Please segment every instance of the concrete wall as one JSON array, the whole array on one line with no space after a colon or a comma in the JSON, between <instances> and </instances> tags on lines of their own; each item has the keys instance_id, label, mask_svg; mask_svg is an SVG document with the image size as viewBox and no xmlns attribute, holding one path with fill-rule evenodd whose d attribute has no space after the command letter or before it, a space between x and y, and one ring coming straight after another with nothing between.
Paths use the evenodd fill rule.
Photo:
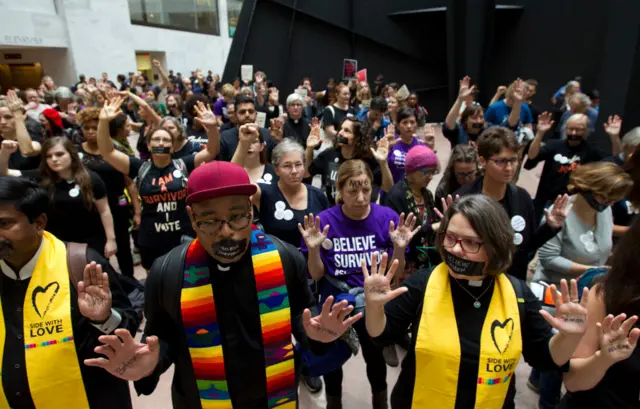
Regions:
<instances>
[{"instance_id":1,"label":"concrete wall","mask_svg":"<svg viewBox=\"0 0 640 409\"><path fill-rule=\"evenodd\" d=\"M54 0L5 0L0 2L0 47L60 47L65 48L69 46L66 30L63 19L57 14Z\"/></svg>"}]
</instances>

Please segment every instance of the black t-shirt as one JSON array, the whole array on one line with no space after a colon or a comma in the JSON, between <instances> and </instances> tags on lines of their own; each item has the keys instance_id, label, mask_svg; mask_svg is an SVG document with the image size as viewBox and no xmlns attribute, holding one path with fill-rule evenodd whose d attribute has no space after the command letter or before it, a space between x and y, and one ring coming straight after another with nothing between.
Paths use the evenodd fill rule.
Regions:
<instances>
[{"instance_id":1,"label":"black t-shirt","mask_svg":"<svg viewBox=\"0 0 640 409\"><path fill-rule=\"evenodd\" d=\"M355 109L350 106L348 110L344 110L333 105L324 109L323 116L322 120L323 126L333 125L336 131L336 133L339 129L340 125L345 118L350 117L355 117L357 113Z\"/></svg>"},{"instance_id":2,"label":"black t-shirt","mask_svg":"<svg viewBox=\"0 0 640 409\"><path fill-rule=\"evenodd\" d=\"M452 150L456 146L460 144L468 144L470 141L475 143L480 135L486 128L481 129L478 133L474 134L469 134L464 127L457 123L454 129L449 129L444 123L442 129L443 135L450 141Z\"/></svg>"},{"instance_id":3,"label":"black t-shirt","mask_svg":"<svg viewBox=\"0 0 640 409\"><path fill-rule=\"evenodd\" d=\"M114 206L120 206L120 202L123 198L125 186L125 176L104 160L104 158L100 155L91 154L85 151L81 144L77 146L79 156L85 166L97 174L104 183L106 190L106 194L112 211L114 210ZM116 149L120 150L117 146Z\"/></svg>"},{"instance_id":4,"label":"black t-shirt","mask_svg":"<svg viewBox=\"0 0 640 409\"><path fill-rule=\"evenodd\" d=\"M473 306L474 299L449 277L451 294L460 342L461 353L455 409L466 409L475 407L480 349L480 340L482 329L494 289L494 280L485 279L480 287L471 287L465 279L457 282L462 285L481 302L481 307L477 309ZM411 275L402 285L410 289L406 293L389 302L385 307L387 322L384 332L375 341L385 345L391 344L404 335L411 326L416 334L419 327L426 288L432 270L422 269ZM524 317L520 317L523 356L530 365L539 370L553 370L558 368L552 359L549 348L549 342L552 336L552 329L540 314L541 305L529 288L523 282L524 294ZM403 362L401 372L391 395L391 406L395 409L408 409L412 407L412 401L416 379L416 362L415 353L416 337L411 337L411 345ZM503 408L514 408L515 380L511 380Z\"/></svg>"},{"instance_id":5,"label":"black t-shirt","mask_svg":"<svg viewBox=\"0 0 640 409\"><path fill-rule=\"evenodd\" d=\"M187 130L188 140L197 143L206 145L208 142L208 137L207 132L203 129L194 129L193 127L189 127Z\"/></svg>"},{"instance_id":6,"label":"black t-shirt","mask_svg":"<svg viewBox=\"0 0 640 409\"><path fill-rule=\"evenodd\" d=\"M86 243L100 253L103 253L106 236L97 208L93 202L89 208L85 203L78 185L74 182L69 182L62 180L55 184L55 191L47 213L48 219L46 229L60 240L81 243ZM103 181L95 172L88 170L92 185L94 199L98 200L106 197L107 190ZM23 176L41 181L40 170L28 170L21 172Z\"/></svg>"},{"instance_id":7,"label":"black t-shirt","mask_svg":"<svg viewBox=\"0 0 640 409\"><path fill-rule=\"evenodd\" d=\"M238 145L239 133L238 127L234 127L221 133L220 140L220 152L217 160L221 160L230 162L234 155ZM267 160L270 161L272 149L277 145L273 140L268 130L261 127L259 131L263 141L266 143Z\"/></svg>"},{"instance_id":8,"label":"black t-shirt","mask_svg":"<svg viewBox=\"0 0 640 409\"><path fill-rule=\"evenodd\" d=\"M21 154L19 149L12 153L9 160L9 168L16 170L24 170L35 169L39 167L41 160L41 153L34 156L25 157ZM43 143L42 136L36 133L28 132L33 142ZM0 137L0 144L5 138Z\"/></svg>"},{"instance_id":9,"label":"black t-shirt","mask_svg":"<svg viewBox=\"0 0 640 409\"><path fill-rule=\"evenodd\" d=\"M301 237L298 227L298 223L304 224L304 217L311 213L316 214L330 207L329 201L321 190L309 185L305 185L307 189L307 205L305 209L301 210L297 210L292 208L278 187L275 183L270 185L260 184L261 192L260 208L261 212L261 222L266 233L271 234L291 244L296 247L300 247L301 243Z\"/></svg>"},{"instance_id":10,"label":"black t-shirt","mask_svg":"<svg viewBox=\"0 0 640 409\"><path fill-rule=\"evenodd\" d=\"M187 156L192 156L199 152L206 147L202 143L191 141L193 140L188 140L186 144L178 151L173 152L173 158L183 158Z\"/></svg>"},{"instance_id":11,"label":"black t-shirt","mask_svg":"<svg viewBox=\"0 0 640 409\"><path fill-rule=\"evenodd\" d=\"M581 164L600 161L608 155L594 147L590 145L588 141L581 144L576 147L569 146L566 140L550 140L541 147L538 156L534 159L527 159L523 167L529 170L534 168L540 162L545 161L535 200L543 203L550 200L554 200L558 195L568 193L567 188L571 173L575 168Z\"/></svg>"},{"instance_id":12,"label":"black t-shirt","mask_svg":"<svg viewBox=\"0 0 640 409\"><path fill-rule=\"evenodd\" d=\"M182 235L195 236L186 210L187 182L179 169L178 170L172 161L166 168L158 168L151 162L151 167L139 185L139 194L142 200L141 225L139 231L139 244L144 247L165 248L169 250L179 244ZM144 162L137 158L129 156L130 166L129 177L136 178L141 167ZM189 173L195 169L194 154L182 158Z\"/></svg>"},{"instance_id":13,"label":"black t-shirt","mask_svg":"<svg viewBox=\"0 0 640 409\"><path fill-rule=\"evenodd\" d=\"M310 175L321 175L323 180L323 185L325 189L325 193L331 204L335 204L335 198L337 193L336 184L338 170L341 164L347 160L342 155L340 149L327 149L318 155L312 162L309 168ZM360 158L368 164L373 174L373 187L371 200L375 202L378 196L382 182L382 174L378 162L372 157Z\"/></svg>"},{"instance_id":14,"label":"black t-shirt","mask_svg":"<svg viewBox=\"0 0 640 409\"><path fill-rule=\"evenodd\" d=\"M219 132L222 133L222 132L233 128L237 126L236 125L230 122L224 122L220 128Z\"/></svg>"}]
</instances>

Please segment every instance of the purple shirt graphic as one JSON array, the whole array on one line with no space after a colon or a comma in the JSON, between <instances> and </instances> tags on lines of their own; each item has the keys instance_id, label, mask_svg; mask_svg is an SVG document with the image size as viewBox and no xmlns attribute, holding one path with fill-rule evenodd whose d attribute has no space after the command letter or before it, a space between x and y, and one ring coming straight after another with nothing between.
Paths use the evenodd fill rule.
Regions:
<instances>
[{"instance_id":1,"label":"purple shirt graphic","mask_svg":"<svg viewBox=\"0 0 640 409\"><path fill-rule=\"evenodd\" d=\"M351 287L362 287L364 283L361 267L361 260L365 259L370 269L372 253L377 252L381 255L385 250L391 258L393 250L393 244L389 235L389 223L393 220L396 227L399 221L399 215L389 208L371 203L371 211L365 220L353 220L344 215L341 205L337 205L319 213L321 230L328 223L330 226L327 238L322 245L320 252L321 258L325 267L325 273L344 281ZM307 247L303 240L301 244L301 251L306 257L308 253Z\"/></svg>"},{"instance_id":2,"label":"purple shirt graphic","mask_svg":"<svg viewBox=\"0 0 640 409\"><path fill-rule=\"evenodd\" d=\"M393 177L394 184L401 180L404 176L405 172L405 159L408 152L411 148L422 143L418 138L414 136L411 144L407 144L400 140L399 135L396 139L396 144L391 147L389 152L388 159L389 166Z\"/></svg>"}]
</instances>

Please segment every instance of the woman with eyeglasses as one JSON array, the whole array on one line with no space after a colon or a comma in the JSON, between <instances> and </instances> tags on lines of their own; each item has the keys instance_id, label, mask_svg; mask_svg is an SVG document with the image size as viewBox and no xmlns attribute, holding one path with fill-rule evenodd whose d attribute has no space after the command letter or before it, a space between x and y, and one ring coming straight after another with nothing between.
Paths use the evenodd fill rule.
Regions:
<instances>
[{"instance_id":1,"label":"woman with eyeglasses","mask_svg":"<svg viewBox=\"0 0 640 409\"><path fill-rule=\"evenodd\" d=\"M536 250L554 236L562 227L567 215L568 210L567 205L568 199L567 195L557 197L553 209L546 211L546 223L540 226L534 215L533 201L527 191L510 183L518 165L518 144L513 131L506 128L494 126L484 131L477 140L477 145L480 163L485 171L484 175L471 184L464 185L454 193L454 197L480 193L488 196L499 202L510 217L512 228L514 232L513 241L516 247L516 251L508 273L522 280L526 279L527 267ZM446 200L451 203L451 196Z\"/></svg>"},{"instance_id":2,"label":"woman with eyeglasses","mask_svg":"<svg viewBox=\"0 0 640 409\"><path fill-rule=\"evenodd\" d=\"M388 159L389 165L393 178L394 183L396 183L404 178L405 172L405 159L408 151L415 146L425 143L421 139L417 137L417 122L414 110L405 108L399 111L397 115L397 127L399 134L397 137L394 135L395 127L390 127L386 134L392 134L394 138L390 141L391 149Z\"/></svg>"},{"instance_id":3,"label":"woman with eyeglasses","mask_svg":"<svg viewBox=\"0 0 640 409\"><path fill-rule=\"evenodd\" d=\"M420 228L411 243L403 276L397 278L399 282L420 268L427 268L440 263L440 257L434 247L435 241L435 235L439 225L439 216L434 212L435 204L433 194L427 188L433 177L438 171L438 161L435 153L425 145L418 145L408 150L404 166L406 173L403 179L396 183L385 196L384 204L399 214L406 214L413 213L416 217L416 226Z\"/></svg>"},{"instance_id":4,"label":"woman with eyeglasses","mask_svg":"<svg viewBox=\"0 0 640 409\"><path fill-rule=\"evenodd\" d=\"M378 143L377 150L372 149L371 136L368 130L368 124L353 117L343 119L335 141L335 148L323 151L313 160L314 152L321 142L319 126L312 125L312 130L307 140L306 153L306 161L307 171L310 176L321 175L325 193L331 204L336 204L337 187L336 189L338 170L346 160L358 159L364 161L369 167L373 176L373 192L371 196L373 201L377 200L380 190L387 192L393 185L393 178L388 163L389 141L391 137L382 138Z\"/></svg>"},{"instance_id":5,"label":"woman with eyeglasses","mask_svg":"<svg viewBox=\"0 0 640 409\"><path fill-rule=\"evenodd\" d=\"M411 346L402 364L402 370L391 395L391 408L396 409L440 408L445 409L514 409L515 387L513 376L522 355L530 365L540 369L565 368L587 327L588 289L579 304L576 280L560 283L561 295L553 285L553 294L557 309L555 317L541 309L540 303L524 282L506 274L512 259L514 233L505 210L494 200L484 195L471 195L451 204L440 225L437 247L444 262L434 268L420 270L407 279L399 288L391 290L391 281L399 269L398 261L390 262L384 253L379 265L377 256L370 268L363 263L366 329L376 343L389 344L412 328Z\"/></svg>"},{"instance_id":6,"label":"woman with eyeglasses","mask_svg":"<svg viewBox=\"0 0 640 409\"><path fill-rule=\"evenodd\" d=\"M89 169L96 173L104 183L108 202L113 218L115 238L118 250L116 254L121 273L126 276L133 277L134 271L134 265L131 250L129 229L130 223L130 209L125 194L125 189L134 189L135 185L132 180L110 165L100 154L98 146L98 126L100 109L91 107L78 112L77 119L82 127L84 142L77 147L79 156L83 164ZM122 152L127 153L123 148L117 148ZM137 198L137 194L134 190L134 194L129 193Z\"/></svg>"},{"instance_id":7,"label":"woman with eyeglasses","mask_svg":"<svg viewBox=\"0 0 640 409\"><path fill-rule=\"evenodd\" d=\"M42 148L42 159L39 169L21 171L8 169L9 157L18 147L17 141L3 140L0 155L0 176L23 176L37 180L48 192L51 198L51 204L47 214L47 230L62 241L85 243L90 247L103 254L108 259L116 253L117 249L113 219L106 193L105 184L95 172L86 169L79 157L74 145L67 137L51 137L44 142Z\"/></svg>"},{"instance_id":8,"label":"woman with eyeglasses","mask_svg":"<svg viewBox=\"0 0 640 409\"><path fill-rule=\"evenodd\" d=\"M274 235L298 248L301 244L301 236L297 225L304 222L305 215L312 213L316 214L330 207L329 201L321 190L310 185L303 183L304 169L304 148L293 139L286 138L276 146L272 152L272 164L278 180L268 184L257 182L257 191L252 197L252 203L260 212L259 220L265 232ZM246 163L250 146L259 143L259 127L255 124L242 125L239 131L239 144L232 162L241 165Z\"/></svg>"},{"instance_id":9,"label":"woman with eyeglasses","mask_svg":"<svg viewBox=\"0 0 640 409\"><path fill-rule=\"evenodd\" d=\"M214 114L202 104L198 104L198 119L209 131L209 142L206 149L195 154L176 159L172 157L175 142L171 133L160 127L148 135L147 144L152 158L148 161L144 161L116 150L109 133L109 122L119 115L123 98L115 94L105 105L100 114L98 128L98 149L105 161L123 174L137 181L138 192L142 200L142 209L138 240L138 246L143 267L149 271L154 260L180 244L183 236L193 237L194 233L186 211L186 186L189 173L204 162L212 160L219 151L219 136Z\"/></svg>"},{"instance_id":10,"label":"woman with eyeglasses","mask_svg":"<svg viewBox=\"0 0 640 409\"><path fill-rule=\"evenodd\" d=\"M463 186L474 182L482 173L479 161L477 149L469 145L456 145L452 151L449 161L435 193L435 203L437 208L442 212L442 199L445 199Z\"/></svg>"},{"instance_id":11,"label":"woman with eyeglasses","mask_svg":"<svg viewBox=\"0 0 640 409\"><path fill-rule=\"evenodd\" d=\"M307 257L309 273L314 280L319 281L321 300L325 300L330 296L341 298L348 296L355 298L355 312L361 311L364 305L363 281L361 271L361 264L369 266L375 263L374 254L389 252L399 263L401 272L404 266L407 247L416 233L414 214L399 215L389 208L370 202L373 189L373 175L368 165L363 160L349 160L340 166L337 177L338 204L316 215L310 214L304 218L304 223L299 224L299 229L304 241L300 251ZM371 385L373 409L387 409L386 363L381 348L373 344L363 325L354 325L367 368L367 376ZM342 405L342 389L343 373L341 368L324 376L327 405L327 409L340 409Z\"/></svg>"}]
</instances>

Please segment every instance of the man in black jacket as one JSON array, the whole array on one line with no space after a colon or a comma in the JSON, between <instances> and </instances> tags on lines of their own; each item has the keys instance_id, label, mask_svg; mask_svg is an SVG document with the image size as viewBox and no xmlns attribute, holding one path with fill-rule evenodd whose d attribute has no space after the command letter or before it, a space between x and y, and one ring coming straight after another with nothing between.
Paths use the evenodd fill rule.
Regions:
<instances>
[{"instance_id":1,"label":"man in black jacket","mask_svg":"<svg viewBox=\"0 0 640 409\"><path fill-rule=\"evenodd\" d=\"M0 178L0 293L2 317L0 324L2 362L1 373L0 406L21 409L51 409L66 408L93 409L132 408L128 383L100 370L81 364L86 359L96 357L93 349L101 344L97 341L101 335L110 334L118 327L135 333L139 320L119 282L118 275L104 258L91 248L77 258L68 258L66 245L45 230L47 219L46 212L49 206L49 194L37 184L27 179L4 176ZM79 258L85 268L81 281L68 271Z\"/></svg>"},{"instance_id":2,"label":"man in black jacket","mask_svg":"<svg viewBox=\"0 0 640 409\"><path fill-rule=\"evenodd\" d=\"M276 290L258 291L266 270L281 262L281 267L267 272L271 282L285 281L274 296L285 294L286 303L279 301L275 306L286 305L289 314L279 314L279 318L290 322L282 338L290 345L291 333L300 341L307 335L313 353L324 352L321 343L332 342L342 335L362 314L344 319L353 309L344 301L331 306L334 297L329 297L320 315L312 318L309 309L315 304L307 283L305 260L296 248L273 237L256 230L252 225L252 207L249 199L256 191L244 169L232 163L214 161L198 168L191 173L188 184L188 210L198 238L190 244L176 248L154 263L146 283L146 345L135 342L127 331L116 331L117 336L103 337L105 344L100 350L109 359L90 360L87 364L102 367L116 376L133 381L139 394L151 394L157 385L160 375L174 363L175 369L172 392L174 409L189 409L219 405L247 409L264 409L271 407L274 399L283 403L282 408L295 407L296 393L295 379L291 375L272 382L273 364L294 369L291 355L269 354L267 346L274 337L265 337L265 308L274 306L273 302L264 302L265 293L270 300ZM212 295L194 302L190 295L193 289ZM262 265L261 247L269 249L269 266ZM200 264L191 263L195 253L201 255ZM200 321L208 319L214 323L204 327ZM199 325L193 326L195 309ZM287 392L274 396L273 391L280 392L285 387Z\"/></svg>"}]
</instances>

